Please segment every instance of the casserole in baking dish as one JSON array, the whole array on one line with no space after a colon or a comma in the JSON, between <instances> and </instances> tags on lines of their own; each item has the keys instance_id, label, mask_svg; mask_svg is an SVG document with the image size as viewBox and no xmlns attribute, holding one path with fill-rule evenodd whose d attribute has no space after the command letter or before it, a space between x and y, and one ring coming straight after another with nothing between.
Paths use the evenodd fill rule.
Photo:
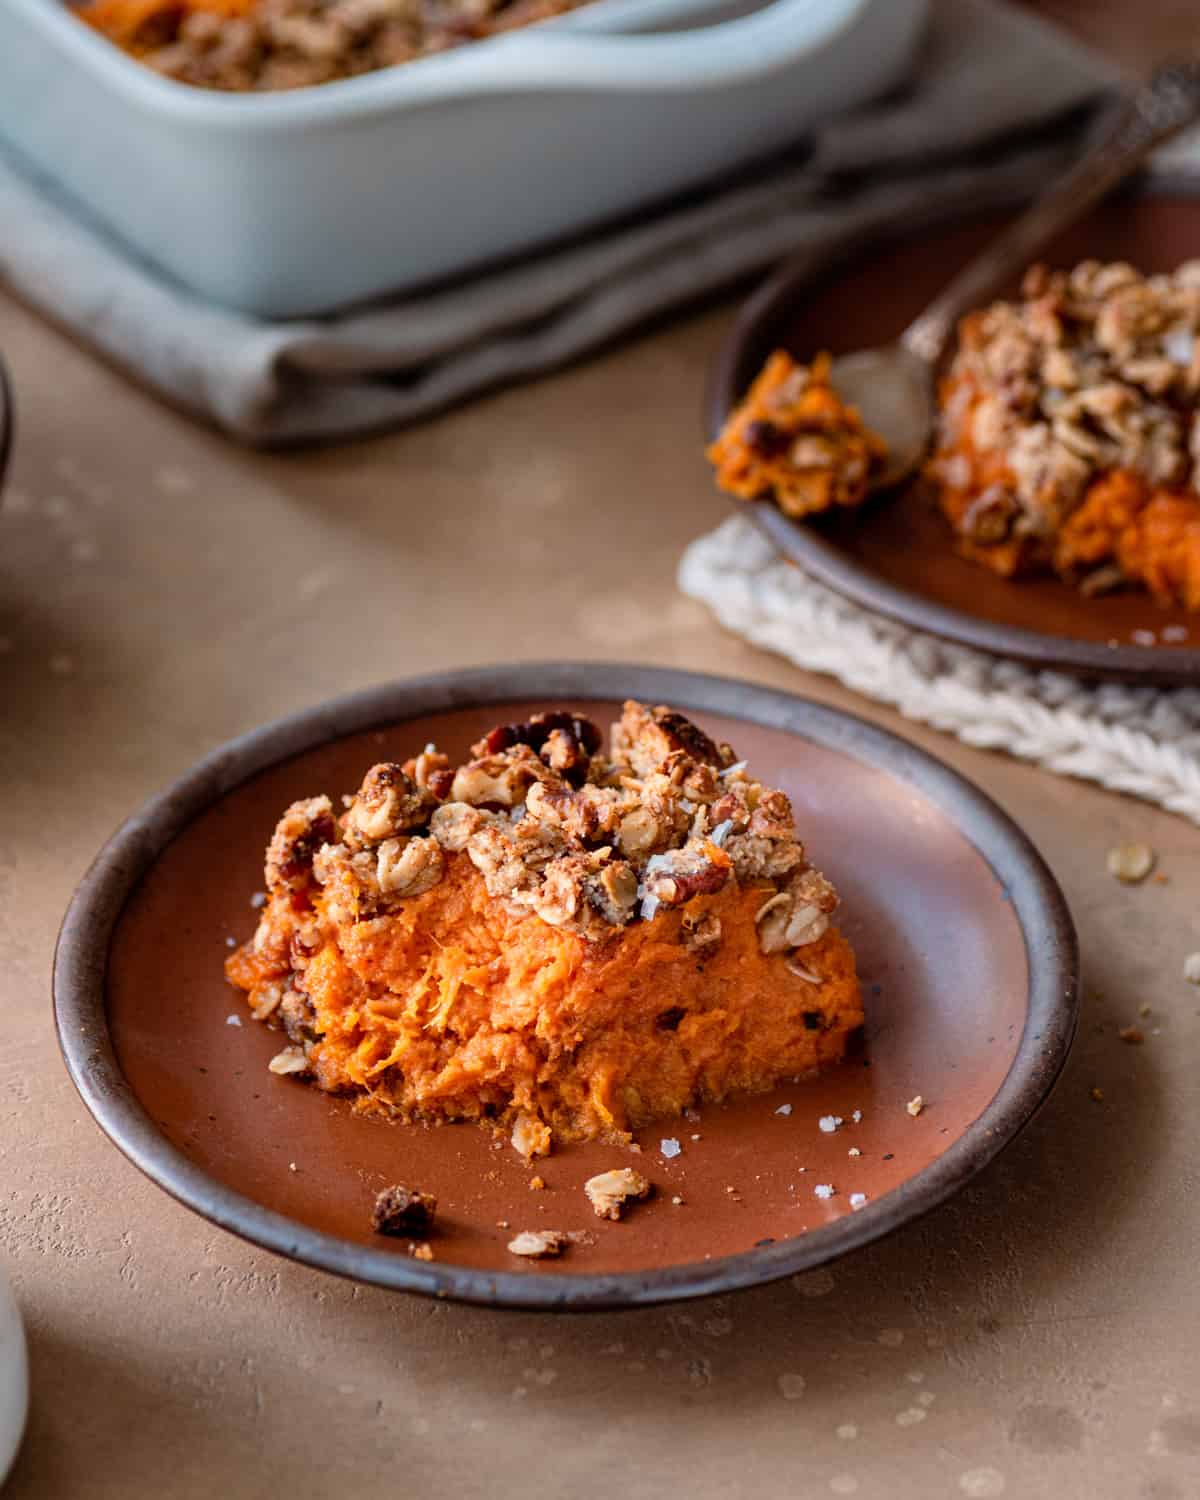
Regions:
<instances>
[{"instance_id":1,"label":"casserole in baking dish","mask_svg":"<svg viewBox=\"0 0 1200 1500\"><path fill-rule=\"evenodd\" d=\"M918 39L928 0L782 0L746 14L710 0L599 0L556 20L367 75L278 94L231 95L199 90L159 77L94 33L55 0L6 0L0 7L0 131L11 148L164 271L208 298L266 318L306 316L439 279L571 233L720 175L794 141L818 119L863 102L899 81Z\"/></svg>"}]
</instances>

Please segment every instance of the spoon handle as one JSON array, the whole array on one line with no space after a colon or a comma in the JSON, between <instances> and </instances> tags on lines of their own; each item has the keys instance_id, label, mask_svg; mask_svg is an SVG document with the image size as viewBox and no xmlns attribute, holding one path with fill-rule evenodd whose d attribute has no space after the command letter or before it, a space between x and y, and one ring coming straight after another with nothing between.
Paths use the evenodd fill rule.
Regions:
<instances>
[{"instance_id":1,"label":"spoon handle","mask_svg":"<svg viewBox=\"0 0 1200 1500\"><path fill-rule=\"evenodd\" d=\"M1200 62L1179 61L1161 65L1149 80L1129 96L1103 139L988 247L965 266L901 336L901 343L929 363L937 362L958 319L1026 265L1044 242L1069 224L1133 170L1154 149L1200 117Z\"/></svg>"}]
</instances>

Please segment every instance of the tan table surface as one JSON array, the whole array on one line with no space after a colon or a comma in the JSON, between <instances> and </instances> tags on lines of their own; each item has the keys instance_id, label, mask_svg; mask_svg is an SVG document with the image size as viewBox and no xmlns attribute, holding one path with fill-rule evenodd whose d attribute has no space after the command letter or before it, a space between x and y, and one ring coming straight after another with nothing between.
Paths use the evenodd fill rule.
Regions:
<instances>
[{"instance_id":1,"label":"tan table surface","mask_svg":"<svg viewBox=\"0 0 1200 1500\"><path fill-rule=\"evenodd\" d=\"M1200 832L1179 820L928 733L728 637L673 589L674 568L685 541L726 514L697 449L699 385L729 312L707 312L544 383L506 393L413 432L320 454L255 457L167 412L10 302L0 301L0 339L15 376L21 427L0 534L0 777L7 825L0 841L0 1247L28 1321L33 1373L32 1424L9 1489L14 1497L319 1496L338 1494L649 1496L1108 1497L1180 1500L1200 1494L1199 1103L1200 993L1181 978L1184 955L1199 946ZM723 672L808 693L898 729L983 783L1039 840L1075 908L1091 977L1080 1038L1059 1089L1037 1122L968 1193L904 1232L823 1272L727 1299L631 1314L574 1318L481 1311L386 1294L296 1267L213 1229L150 1185L103 1139L78 1101L57 1055L48 1005L52 942L70 892L103 838L144 797L217 743L270 717L364 683L454 665L545 655L623 658ZM1123 889L1104 872L1107 847L1131 836L1152 842L1170 883ZM1153 1006L1142 1048L1116 1039L1144 1002Z\"/></svg>"}]
</instances>

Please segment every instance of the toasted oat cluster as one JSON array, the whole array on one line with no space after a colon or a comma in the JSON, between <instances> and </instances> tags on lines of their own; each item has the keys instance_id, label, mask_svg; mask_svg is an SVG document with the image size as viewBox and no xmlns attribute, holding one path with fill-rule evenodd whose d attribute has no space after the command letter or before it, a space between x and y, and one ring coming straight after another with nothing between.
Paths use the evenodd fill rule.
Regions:
<instances>
[{"instance_id":1,"label":"toasted oat cluster","mask_svg":"<svg viewBox=\"0 0 1200 1500\"><path fill-rule=\"evenodd\" d=\"M938 440L926 472L966 554L1007 576L1050 569L1094 594L1129 583L1147 588L1162 601L1200 610L1200 346L1200 261L1188 261L1169 274L1145 276L1128 264L1089 260L1066 272L1031 267L1017 301L1002 301L968 315L960 325L957 353L941 389Z\"/></svg>"},{"instance_id":2,"label":"toasted oat cluster","mask_svg":"<svg viewBox=\"0 0 1200 1500\"><path fill-rule=\"evenodd\" d=\"M838 894L806 858L787 796L758 782L732 752L675 710L630 701L612 730L607 753L596 724L576 711L555 710L492 729L457 767L431 744L409 762L376 764L339 815L327 795L295 802L281 817L266 853L267 900L255 935L225 965L256 1018L285 1031L289 1043L269 1063L273 1073L311 1079L327 1091L355 1093L361 1107L407 1118L480 1120L504 1131L522 1157L545 1155L554 1137L626 1139L629 1129L696 1103L803 1075L840 1058L863 1016L852 951L831 923Z\"/></svg>"},{"instance_id":3,"label":"toasted oat cluster","mask_svg":"<svg viewBox=\"0 0 1200 1500\"><path fill-rule=\"evenodd\" d=\"M232 92L272 91L311 86L382 69L537 22L573 9L586 0L84 0L76 7L82 19L155 71L192 86Z\"/></svg>"},{"instance_id":4,"label":"toasted oat cluster","mask_svg":"<svg viewBox=\"0 0 1200 1500\"><path fill-rule=\"evenodd\" d=\"M863 501L886 456L886 446L879 437L864 426L856 408L843 403L830 383L831 356L819 354L810 367L798 363L784 351L774 352L754 382L743 402L731 413L717 441L707 451L720 488L743 499L773 498L788 515L796 518L838 507L854 507Z\"/></svg>"}]
</instances>

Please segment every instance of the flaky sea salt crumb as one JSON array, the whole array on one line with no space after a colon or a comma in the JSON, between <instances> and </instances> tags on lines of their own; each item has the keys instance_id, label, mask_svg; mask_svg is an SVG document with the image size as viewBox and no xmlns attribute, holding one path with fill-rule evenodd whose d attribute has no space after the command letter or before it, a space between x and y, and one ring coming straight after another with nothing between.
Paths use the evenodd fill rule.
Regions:
<instances>
[{"instance_id":1,"label":"flaky sea salt crumb","mask_svg":"<svg viewBox=\"0 0 1200 1500\"><path fill-rule=\"evenodd\" d=\"M266 893L260 891L254 893L250 899L250 906L254 909L260 909L266 905L267 901Z\"/></svg>"},{"instance_id":2,"label":"flaky sea salt crumb","mask_svg":"<svg viewBox=\"0 0 1200 1500\"><path fill-rule=\"evenodd\" d=\"M227 1016L226 1021L227 1026L241 1027L242 1023L240 1016L235 1013Z\"/></svg>"},{"instance_id":3,"label":"flaky sea salt crumb","mask_svg":"<svg viewBox=\"0 0 1200 1500\"><path fill-rule=\"evenodd\" d=\"M851 1147L848 1151L848 1156L853 1157L860 1157L862 1153L858 1147Z\"/></svg>"},{"instance_id":4,"label":"flaky sea salt crumb","mask_svg":"<svg viewBox=\"0 0 1200 1500\"><path fill-rule=\"evenodd\" d=\"M827 1115L819 1118L818 1123L819 1129L824 1133L834 1133L844 1122L842 1118L834 1115Z\"/></svg>"},{"instance_id":5,"label":"flaky sea salt crumb","mask_svg":"<svg viewBox=\"0 0 1200 1500\"><path fill-rule=\"evenodd\" d=\"M777 1108L775 1112L777 1115L784 1116L789 1116L792 1112L792 1105L789 1103L785 1103Z\"/></svg>"},{"instance_id":6,"label":"flaky sea salt crumb","mask_svg":"<svg viewBox=\"0 0 1200 1500\"><path fill-rule=\"evenodd\" d=\"M856 1211L864 1207L868 1200L867 1195L860 1192L856 1192L849 1195L849 1202L851 1209Z\"/></svg>"},{"instance_id":7,"label":"flaky sea salt crumb","mask_svg":"<svg viewBox=\"0 0 1200 1500\"><path fill-rule=\"evenodd\" d=\"M667 1158L674 1158L681 1154L682 1146L677 1138L663 1138L660 1143L660 1149L663 1156Z\"/></svg>"},{"instance_id":8,"label":"flaky sea salt crumb","mask_svg":"<svg viewBox=\"0 0 1200 1500\"><path fill-rule=\"evenodd\" d=\"M836 1190L834 1186L830 1184L818 1184L813 1188L814 1196L822 1200L827 1200L834 1196Z\"/></svg>"},{"instance_id":9,"label":"flaky sea salt crumb","mask_svg":"<svg viewBox=\"0 0 1200 1500\"><path fill-rule=\"evenodd\" d=\"M861 1123L863 1116L861 1109L857 1109L852 1112L851 1118L852 1122L856 1124Z\"/></svg>"},{"instance_id":10,"label":"flaky sea salt crumb","mask_svg":"<svg viewBox=\"0 0 1200 1500\"><path fill-rule=\"evenodd\" d=\"M237 942L236 938L230 935L225 938L225 947L232 949L237 946Z\"/></svg>"},{"instance_id":11,"label":"flaky sea salt crumb","mask_svg":"<svg viewBox=\"0 0 1200 1500\"><path fill-rule=\"evenodd\" d=\"M924 1108L924 1101L922 1096L917 1095L907 1103L906 1108L907 1113L912 1117L916 1117L921 1114Z\"/></svg>"}]
</instances>

